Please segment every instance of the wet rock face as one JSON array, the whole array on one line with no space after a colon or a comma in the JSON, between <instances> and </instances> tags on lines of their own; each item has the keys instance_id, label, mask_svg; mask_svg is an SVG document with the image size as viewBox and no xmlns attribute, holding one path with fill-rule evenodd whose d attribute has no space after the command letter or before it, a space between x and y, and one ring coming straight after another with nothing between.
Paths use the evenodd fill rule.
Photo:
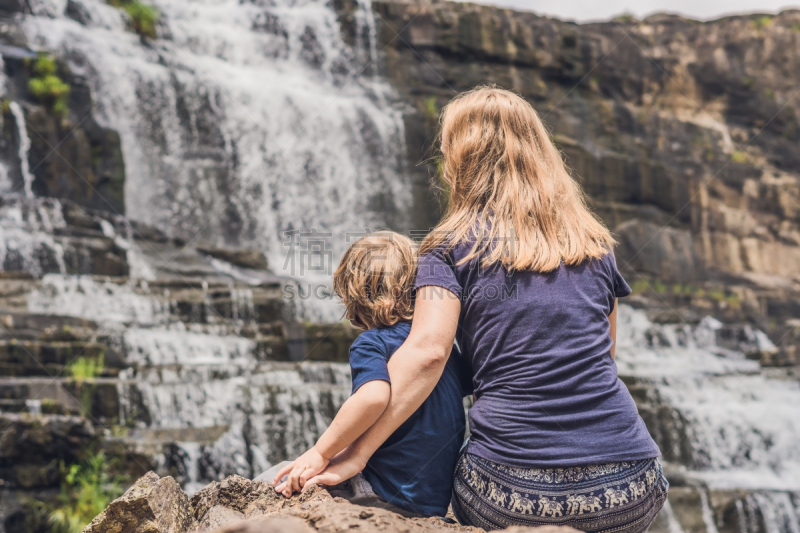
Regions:
<instances>
[{"instance_id":1,"label":"wet rock face","mask_svg":"<svg viewBox=\"0 0 800 533\"><path fill-rule=\"evenodd\" d=\"M93 117L94 106L87 81L60 65L58 75L70 88L67 112L62 115L37 101L28 91L27 85L32 73L29 59L7 58L4 62L5 73L9 78L6 97L9 101L22 102L26 129L30 142L28 160L30 171L34 178L31 189L35 195L70 200L82 206L121 215L125 213L124 185L125 181L125 165L119 136L116 131L100 126ZM7 163L16 189L21 191L23 179L19 169L19 125L10 111L3 109L2 139L0 143L0 158ZM75 11L77 4L70 2L75 17L89 16Z\"/></svg>"},{"instance_id":2,"label":"wet rock face","mask_svg":"<svg viewBox=\"0 0 800 533\"><path fill-rule=\"evenodd\" d=\"M242 248L231 248L217 247L205 245L198 245L197 248L199 252L212 257L224 260L232 264L245 268L257 270L267 270L268 264L265 256L263 252L259 250Z\"/></svg>"},{"instance_id":3,"label":"wet rock face","mask_svg":"<svg viewBox=\"0 0 800 533\"><path fill-rule=\"evenodd\" d=\"M2 413L0 417L0 464L0 475L5 489L32 489L52 486L59 480L58 460L74 461L82 449L90 447L96 440L95 429L86 419L74 416L64 416L56 415L37 417L26 414Z\"/></svg>"},{"instance_id":4,"label":"wet rock face","mask_svg":"<svg viewBox=\"0 0 800 533\"><path fill-rule=\"evenodd\" d=\"M440 111L456 94L489 83L520 93L538 112L567 163L586 191L591 205L616 236L618 266L637 293L648 292L652 303L679 315L698 311L727 321L756 323L779 345L780 351L761 360L768 365L794 365L800 360L790 320L800 318L800 161L797 155L799 103L793 99L800 60L796 40L800 10L787 10L776 16L737 16L704 23L669 15L652 16L642 21L615 21L578 25L522 12L463 2L411 0L374 0L384 74L410 106L405 115L408 154L416 170L412 191L423 210L413 215L425 227L434 227L442 211L428 185L437 171L431 155ZM340 14L343 32L356 42L356 25L350 23L355 3L341 0L332 4Z\"/></svg>"},{"instance_id":5,"label":"wet rock face","mask_svg":"<svg viewBox=\"0 0 800 533\"><path fill-rule=\"evenodd\" d=\"M334 498L323 488L313 487L303 494L287 499L277 494L269 483L254 482L239 476L231 476L220 482L211 483L194 495L190 503L172 478L161 478L150 472L137 481L123 496L113 502L84 529L84 533L115 533L121 531L156 533L175 533L215 531L219 533L340 533L358 531L376 531L414 533L457 531L480 533L481 529L450 524L439 518L406 518L386 510L354 505L340 498ZM566 527L527 528L516 527L505 530L509 533L575 533L574 529Z\"/></svg>"},{"instance_id":6,"label":"wet rock face","mask_svg":"<svg viewBox=\"0 0 800 533\"><path fill-rule=\"evenodd\" d=\"M620 259L630 260L629 270L649 273L654 266L648 256L678 253L682 266L657 272L662 280L685 282L705 277L707 268L734 274L766 274L793 277L800 275L800 168L796 148L798 103L792 100L800 59L795 42L800 11L788 10L775 17L744 16L703 23L661 14L642 21L617 21L579 25L519 12L468 3L378 0L374 3L388 79L417 110L406 115L409 153L415 164L433 140L438 110L457 93L488 82L519 92L538 110L602 218L626 240L638 245L620 250ZM621 225L632 218L671 227L672 235L648 242L648 254L642 253L641 228ZM435 171L432 165L420 167L426 178ZM431 223L438 217L432 208Z\"/></svg>"}]
</instances>

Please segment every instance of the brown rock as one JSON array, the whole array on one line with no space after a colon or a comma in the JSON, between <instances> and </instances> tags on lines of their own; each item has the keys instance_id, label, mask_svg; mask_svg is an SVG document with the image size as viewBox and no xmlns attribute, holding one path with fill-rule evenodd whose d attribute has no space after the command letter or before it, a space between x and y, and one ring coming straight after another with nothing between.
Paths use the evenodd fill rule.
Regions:
<instances>
[{"instance_id":1,"label":"brown rock","mask_svg":"<svg viewBox=\"0 0 800 533\"><path fill-rule=\"evenodd\" d=\"M375 531L383 531L389 533L415 533L444 532L453 530L478 533L481 529L458 526L454 527L446 523L441 518L406 518L387 510L376 508L358 506L338 498L333 501L326 502L318 500L296 506L279 513L280 516L291 516L303 519L307 523L312 524L316 531L320 533L338 533L362 531L368 532Z\"/></svg>"},{"instance_id":2,"label":"brown rock","mask_svg":"<svg viewBox=\"0 0 800 533\"><path fill-rule=\"evenodd\" d=\"M187 498L171 477L160 479L155 473L150 472L135 483L123 496L113 502L84 529L84 533L234 533L343 533L380 531L387 533L430 533L456 531L467 533L485 533L482 529L451 524L438 517L426 518L406 518L388 510L354 505L340 498L333 498L323 487L312 487L306 492L287 499L276 493L270 484L252 481L239 476L231 476L222 481L212 483L196 493L190 506ZM574 533L575 529L559 527L521 528L515 527L504 531L511 533Z\"/></svg>"},{"instance_id":3,"label":"brown rock","mask_svg":"<svg viewBox=\"0 0 800 533\"><path fill-rule=\"evenodd\" d=\"M194 526L189 500L172 477L159 478L152 470L142 477L119 498L115 500L87 526L83 529L83 533L183 533Z\"/></svg>"},{"instance_id":4,"label":"brown rock","mask_svg":"<svg viewBox=\"0 0 800 533\"><path fill-rule=\"evenodd\" d=\"M253 520L244 520L231 525L219 531L229 533L312 533L315 531L306 522L298 518L292 517L278 517Z\"/></svg>"},{"instance_id":5,"label":"brown rock","mask_svg":"<svg viewBox=\"0 0 800 533\"><path fill-rule=\"evenodd\" d=\"M670 227L665 227L646 221L634 218L623 223L615 229L619 243L616 251L618 267L622 270L632 270L637 273L657 276L660 280L687 282L702 279L704 274L702 265L695 248L690 232Z\"/></svg>"},{"instance_id":6,"label":"brown rock","mask_svg":"<svg viewBox=\"0 0 800 533\"><path fill-rule=\"evenodd\" d=\"M259 250L243 248L227 248L215 247L201 244L196 246L197 250L202 253L228 262L241 267L257 270L267 270L268 264L265 255Z\"/></svg>"},{"instance_id":7,"label":"brown rock","mask_svg":"<svg viewBox=\"0 0 800 533\"><path fill-rule=\"evenodd\" d=\"M197 492L192 498L191 503L194 517L198 522L202 522L206 519L206 515L214 506L221 506L248 515L252 512L251 504L261 501L271 512L276 509L269 507L272 503L276 505L286 498L280 497L269 483L255 482L237 475L232 475L219 482L213 482Z\"/></svg>"},{"instance_id":8,"label":"brown rock","mask_svg":"<svg viewBox=\"0 0 800 533\"><path fill-rule=\"evenodd\" d=\"M211 531L223 528L234 523L241 522L246 517L242 512L219 505L215 505L206 512L202 522L198 526L198 531Z\"/></svg>"}]
</instances>

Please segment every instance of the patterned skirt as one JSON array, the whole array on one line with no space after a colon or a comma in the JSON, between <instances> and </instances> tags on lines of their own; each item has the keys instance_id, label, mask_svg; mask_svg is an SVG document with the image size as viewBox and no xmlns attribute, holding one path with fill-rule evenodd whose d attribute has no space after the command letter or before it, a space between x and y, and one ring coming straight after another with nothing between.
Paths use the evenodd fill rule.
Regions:
<instances>
[{"instance_id":1,"label":"patterned skirt","mask_svg":"<svg viewBox=\"0 0 800 533\"><path fill-rule=\"evenodd\" d=\"M668 487L660 462L655 459L577 467L546 469L529 469L503 466L467 453L462 453L456 469L452 501L453 511L460 524L480 527L487 530L502 529L513 525L528 526L555 525L569 526L587 532L641 533L647 530L666 500Z\"/></svg>"}]
</instances>

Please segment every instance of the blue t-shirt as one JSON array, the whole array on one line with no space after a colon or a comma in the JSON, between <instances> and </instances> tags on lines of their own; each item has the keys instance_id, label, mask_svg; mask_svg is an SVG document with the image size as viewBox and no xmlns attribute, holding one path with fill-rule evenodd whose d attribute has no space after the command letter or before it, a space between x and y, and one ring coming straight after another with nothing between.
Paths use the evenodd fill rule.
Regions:
<instances>
[{"instance_id":1,"label":"blue t-shirt","mask_svg":"<svg viewBox=\"0 0 800 533\"><path fill-rule=\"evenodd\" d=\"M445 516L450 499L453 475L465 432L466 423L462 397L471 393L469 372L459 353L454 348L442 376L431 394L414 414L396 430L371 457L362 473L377 494L396 506L417 514L431 516ZM410 322L401 322L396 325L367 330L356 339L350 349L350 362L352 373L353 393L365 383L375 380L390 381L387 366L388 360L406 339L410 331ZM462 393L462 383L467 389Z\"/></svg>"},{"instance_id":2,"label":"blue t-shirt","mask_svg":"<svg viewBox=\"0 0 800 533\"><path fill-rule=\"evenodd\" d=\"M444 246L420 257L415 287L433 286L445 288L461 300L461 310L457 338L459 346L471 364L476 401L469 414L470 432L469 453L503 465L526 468L568 467L652 458L661 455L658 447L650 436L630 394L618 377L615 363L609 353L612 345L608 316L613 310L615 298L629 295L631 290L618 271L612 254L574 266L562 265L552 272L507 271L500 263L481 269L478 258L458 266L459 260L467 256L473 244L463 242L448 251Z\"/></svg>"}]
</instances>

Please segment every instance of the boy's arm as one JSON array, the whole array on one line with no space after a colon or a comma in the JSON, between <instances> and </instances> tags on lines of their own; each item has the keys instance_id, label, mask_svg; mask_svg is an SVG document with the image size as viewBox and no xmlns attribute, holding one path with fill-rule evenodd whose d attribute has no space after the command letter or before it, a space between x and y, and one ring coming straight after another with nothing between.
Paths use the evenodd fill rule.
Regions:
<instances>
[{"instance_id":1,"label":"boy's arm","mask_svg":"<svg viewBox=\"0 0 800 533\"><path fill-rule=\"evenodd\" d=\"M363 384L343 405L329 427L320 438L315 446L321 455L328 460L348 446L365 432L381 416L389 402L390 396L390 386L387 381L375 380Z\"/></svg>"},{"instance_id":2,"label":"boy's arm","mask_svg":"<svg viewBox=\"0 0 800 533\"><path fill-rule=\"evenodd\" d=\"M347 447L373 425L384 411L390 400L390 384L386 381L378 379L365 383L344 403L328 428L318 440L316 445L278 473L272 483L277 485L276 490L288 498L294 492L299 492L307 480L324 470L332 457ZM280 483L281 478L288 474L286 482Z\"/></svg>"},{"instance_id":3,"label":"boy's arm","mask_svg":"<svg viewBox=\"0 0 800 533\"><path fill-rule=\"evenodd\" d=\"M390 402L383 414L369 429L350 446L335 458L323 473L308 480L307 487L316 484L333 485L349 479L362 470L371 456L395 430L415 412L434 389L443 372L455 338L461 306L459 298L452 292L434 287L422 287L417 293L413 320L410 334L404 343L392 356L388 363L391 380L391 393Z\"/></svg>"}]
</instances>

